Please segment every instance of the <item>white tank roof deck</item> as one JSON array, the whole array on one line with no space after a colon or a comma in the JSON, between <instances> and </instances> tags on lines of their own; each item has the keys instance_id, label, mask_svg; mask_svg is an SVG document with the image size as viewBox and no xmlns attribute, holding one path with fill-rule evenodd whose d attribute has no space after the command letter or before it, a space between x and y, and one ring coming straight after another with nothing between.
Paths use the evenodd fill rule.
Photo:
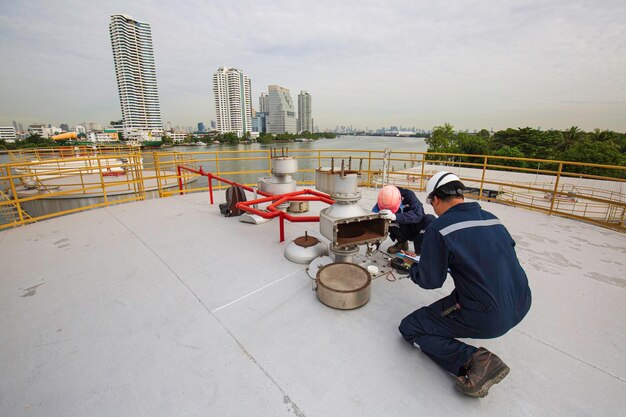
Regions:
<instances>
[{"instance_id":1,"label":"white tank roof deck","mask_svg":"<svg viewBox=\"0 0 626 417\"><path fill-rule=\"evenodd\" d=\"M516 240L518 255L527 273L533 293L533 307L521 324L499 339L469 342L496 352L511 368L511 374L482 400L465 397L454 389L452 377L401 338L396 327L406 314L451 292L450 278L442 290L426 291L404 278L391 283L383 277L373 280L371 300L364 307L350 311L333 310L317 301L304 265L291 263L282 256L286 244L306 231L320 238L318 223L286 223L286 242L279 243L278 220L254 226L221 216L217 204L210 206L207 192L115 206L76 214L0 232L0 376L0 415L5 416L394 416L621 416L626 408L626 235L584 223L492 203L480 204L500 218ZM362 207L374 205L376 190L363 190ZM311 203L312 214L325 206L321 203ZM224 200L223 193L217 194L216 203Z\"/></svg>"}]
</instances>

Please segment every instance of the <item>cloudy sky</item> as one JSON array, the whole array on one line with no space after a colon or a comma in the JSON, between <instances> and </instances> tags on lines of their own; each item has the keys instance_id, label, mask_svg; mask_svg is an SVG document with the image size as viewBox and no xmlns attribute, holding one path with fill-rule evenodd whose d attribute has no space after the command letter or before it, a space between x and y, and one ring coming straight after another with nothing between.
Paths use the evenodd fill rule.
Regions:
<instances>
[{"instance_id":1,"label":"cloudy sky","mask_svg":"<svg viewBox=\"0 0 626 417\"><path fill-rule=\"evenodd\" d=\"M290 89L295 102L300 89L312 94L314 123L322 129L343 125L364 128L398 125L428 129L447 122L459 129L501 128L526 126L563 129L576 125L586 130L598 128L626 131L626 3L622 0L483 0L471 1L375 0L229 0L127 1L57 0L0 0L2 12L0 18L0 124L60 123L99 122L121 119L108 27L111 14L124 13L151 24L163 121L178 125L191 125L216 119L212 93L212 75L220 65L240 68L252 79L253 107L258 108L258 95L273 83Z\"/></svg>"}]
</instances>

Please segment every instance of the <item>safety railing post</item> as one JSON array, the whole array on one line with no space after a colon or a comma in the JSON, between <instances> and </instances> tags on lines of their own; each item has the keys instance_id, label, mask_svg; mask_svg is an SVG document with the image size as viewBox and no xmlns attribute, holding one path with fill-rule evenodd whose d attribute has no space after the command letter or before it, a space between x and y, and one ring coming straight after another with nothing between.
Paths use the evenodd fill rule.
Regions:
<instances>
[{"instance_id":1,"label":"safety railing post","mask_svg":"<svg viewBox=\"0 0 626 417\"><path fill-rule=\"evenodd\" d=\"M158 155L158 154L155 150L153 153L153 160L156 177L159 196L159 198L163 198L163 189L161 176L160 169L160 161Z\"/></svg>"},{"instance_id":2,"label":"safety railing post","mask_svg":"<svg viewBox=\"0 0 626 417\"><path fill-rule=\"evenodd\" d=\"M367 181L368 187L371 187L372 185L372 174L371 165L372 157L372 153L370 150L368 153L368 183Z\"/></svg>"},{"instance_id":3,"label":"safety railing post","mask_svg":"<svg viewBox=\"0 0 626 417\"><path fill-rule=\"evenodd\" d=\"M424 189L424 181L425 173L426 157L426 153L422 153L422 164L421 168L420 185L420 191Z\"/></svg>"},{"instance_id":4,"label":"safety railing post","mask_svg":"<svg viewBox=\"0 0 626 417\"><path fill-rule=\"evenodd\" d=\"M218 151L216 151L215 154L215 159L216 171L216 175L219 177L221 177L220 172L219 162Z\"/></svg>"},{"instance_id":5,"label":"safety railing post","mask_svg":"<svg viewBox=\"0 0 626 417\"><path fill-rule=\"evenodd\" d=\"M486 174L487 160L487 156L484 156L483 167L481 180L480 187L479 196L479 200L483 201L482 200L483 193L485 174Z\"/></svg>"},{"instance_id":6,"label":"safety railing post","mask_svg":"<svg viewBox=\"0 0 626 417\"><path fill-rule=\"evenodd\" d=\"M10 166L8 166L7 169L8 178L12 193L12 195L15 201L14 206L15 206L17 210L20 223L20 225L24 225L24 219L20 202L20 199L16 191L16 190Z\"/></svg>"},{"instance_id":7,"label":"safety railing post","mask_svg":"<svg viewBox=\"0 0 626 417\"><path fill-rule=\"evenodd\" d=\"M281 244L285 240L284 233L284 212L281 211L279 215L280 233L280 240Z\"/></svg>"},{"instance_id":8,"label":"safety railing post","mask_svg":"<svg viewBox=\"0 0 626 417\"><path fill-rule=\"evenodd\" d=\"M102 171L101 162L99 157L97 157L97 163L100 180L103 194L103 200L106 206L108 207L108 201L104 176Z\"/></svg>"},{"instance_id":9,"label":"safety railing post","mask_svg":"<svg viewBox=\"0 0 626 417\"><path fill-rule=\"evenodd\" d=\"M553 214L554 204L557 197L558 189L559 184L562 171L563 163L561 162L560 161L555 184L555 186L553 192L550 208L548 214Z\"/></svg>"}]
</instances>

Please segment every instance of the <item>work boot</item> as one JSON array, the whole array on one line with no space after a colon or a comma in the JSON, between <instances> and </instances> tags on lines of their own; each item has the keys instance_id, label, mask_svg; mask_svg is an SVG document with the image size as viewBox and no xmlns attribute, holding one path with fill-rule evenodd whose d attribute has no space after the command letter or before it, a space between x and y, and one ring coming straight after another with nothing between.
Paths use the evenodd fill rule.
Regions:
<instances>
[{"instance_id":1,"label":"work boot","mask_svg":"<svg viewBox=\"0 0 626 417\"><path fill-rule=\"evenodd\" d=\"M457 377L456 387L463 393L470 396L482 398L486 396L490 387L499 382L509 373L510 369L500 358L486 349L482 347L474 353L470 359L464 366L466 370L466 375Z\"/></svg>"},{"instance_id":2,"label":"work boot","mask_svg":"<svg viewBox=\"0 0 626 417\"><path fill-rule=\"evenodd\" d=\"M399 240L392 246L391 246L387 249L387 253L390 254L395 254L403 250L406 251L408 250L408 242L406 241L399 241Z\"/></svg>"}]
</instances>

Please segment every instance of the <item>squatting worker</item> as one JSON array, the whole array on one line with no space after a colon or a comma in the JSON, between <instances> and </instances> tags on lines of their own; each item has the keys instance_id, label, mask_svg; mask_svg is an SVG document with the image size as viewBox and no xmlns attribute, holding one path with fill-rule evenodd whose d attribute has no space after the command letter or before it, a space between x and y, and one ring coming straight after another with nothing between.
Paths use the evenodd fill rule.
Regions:
<instances>
[{"instance_id":1,"label":"squatting worker","mask_svg":"<svg viewBox=\"0 0 626 417\"><path fill-rule=\"evenodd\" d=\"M429 289L441 288L449 271L454 281L455 289L450 295L429 306L420 308L402 320L399 329L402 336L447 371L456 376L456 387L465 394L476 397L484 397L492 385L501 381L509 373L509 367L497 356L484 348L477 348L457 340L455 338L473 338L484 339L502 336L521 321L529 310L531 303L531 293L526 275L517 258L514 248L515 242L497 217L485 211L475 202L464 202L464 186L457 176L448 172L439 172L430 179L427 185L428 200L439 217L430 224L425 233L420 262L412 265L410 272L411 279L422 288Z\"/></svg>"},{"instance_id":2,"label":"squatting worker","mask_svg":"<svg viewBox=\"0 0 626 417\"><path fill-rule=\"evenodd\" d=\"M382 188L378 195L377 203L372 210L374 212L379 212L383 218L391 220L389 231L389 237L397 243L387 249L387 253L394 254L402 250L408 250L408 241L413 241L415 252L420 253L425 229L435 218L433 215L425 214L423 206L413 191L391 185L387 185Z\"/></svg>"}]
</instances>

